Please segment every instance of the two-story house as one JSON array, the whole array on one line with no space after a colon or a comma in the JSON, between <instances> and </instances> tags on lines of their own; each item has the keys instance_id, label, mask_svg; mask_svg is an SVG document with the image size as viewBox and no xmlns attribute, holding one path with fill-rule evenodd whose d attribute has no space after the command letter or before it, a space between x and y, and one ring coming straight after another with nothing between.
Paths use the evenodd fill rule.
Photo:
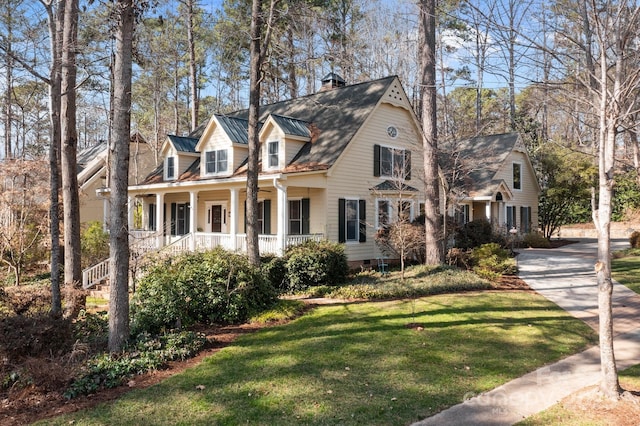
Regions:
<instances>
[{"instance_id":1,"label":"two-story house","mask_svg":"<svg viewBox=\"0 0 640 426\"><path fill-rule=\"evenodd\" d=\"M281 253L287 246L312 238L322 238L345 243L348 261L367 264L381 255L374 241L375 230L401 214L418 215L424 198L423 185L422 139L419 123L398 77L394 76L347 86L338 75L330 73L323 80L323 88L315 94L260 107L260 131L259 217L261 253ZM135 236L151 235L157 246L180 244L191 249L221 245L229 249L243 251L246 247L245 229L246 165L248 153L248 110L226 114L214 114L206 124L188 137L169 136L162 147L162 164L141 183L129 186L130 204L142 206L143 226ZM131 208L130 225L134 222Z\"/></svg>"}]
</instances>

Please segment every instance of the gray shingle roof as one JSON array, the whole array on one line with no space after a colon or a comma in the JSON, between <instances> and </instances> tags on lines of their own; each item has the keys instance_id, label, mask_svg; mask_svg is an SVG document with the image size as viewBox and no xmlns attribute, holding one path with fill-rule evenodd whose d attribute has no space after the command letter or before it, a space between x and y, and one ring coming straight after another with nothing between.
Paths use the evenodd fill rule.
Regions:
<instances>
[{"instance_id":1,"label":"gray shingle roof","mask_svg":"<svg viewBox=\"0 0 640 426\"><path fill-rule=\"evenodd\" d=\"M457 161L468 173L465 179L465 188L469 194L482 195L492 195L500 182L493 179L495 175L514 148L519 139L519 132L481 136L454 142L451 148L452 153L457 156ZM451 167L447 164L450 158L441 158L441 167L446 170Z\"/></svg>"},{"instance_id":2,"label":"gray shingle roof","mask_svg":"<svg viewBox=\"0 0 640 426\"><path fill-rule=\"evenodd\" d=\"M102 141L98 143L81 151L77 154L76 159L78 166L78 173L82 171L87 164L94 159L101 153L107 149L107 141Z\"/></svg>"},{"instance_id":3,"label":"gray shingle roof","mask_svg":"<svg viewBox=\"0 0 640 426\"><path fill-rule=\"evenodd\" d=\"M340 87L295 99L262 106L260 108L260 120L264 122L269 115L273 114L291 118L309 123L314 129L317 139L307 143L292 162L293 166L309 163L323 164L332 166L378 103L395 78L391 76L382 79ZM233 117L247 119L249 110L243 110L226 115Z\"/></svg>"}]
</instances>

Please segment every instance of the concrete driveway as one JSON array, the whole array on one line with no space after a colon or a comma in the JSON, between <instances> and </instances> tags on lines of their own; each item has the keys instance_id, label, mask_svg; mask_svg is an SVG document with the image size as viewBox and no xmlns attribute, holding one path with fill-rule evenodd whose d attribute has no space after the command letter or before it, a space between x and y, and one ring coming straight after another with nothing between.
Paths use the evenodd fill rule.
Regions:
<instances>
[{"instance_id":1,"label":"concrete driveway","mask_svg":"<svg viewBox=\"0 0 640 426\"><path fill-rule=\"evenodd\" d=\"M438 425L455 425L494 426L511 425L550 407L565 397L585 387L597 384L600 379L600 359L598 346L539 369L488 392L473 397L461 396L461 403L413 425L417 426ZM597 330L598 319L597 306L597 288L594 266L597 256L597 241L593 239L581 239L578 243L551 250L530 249L522 250L518 256L519 276L532 288L548 299ZM617 365L620 370L640 363L640 296L618 283L614 283L613 302L614 328L614 347ZM613 240L612 250L628 247L628 240Z\"/></svg>"}]
</instances>

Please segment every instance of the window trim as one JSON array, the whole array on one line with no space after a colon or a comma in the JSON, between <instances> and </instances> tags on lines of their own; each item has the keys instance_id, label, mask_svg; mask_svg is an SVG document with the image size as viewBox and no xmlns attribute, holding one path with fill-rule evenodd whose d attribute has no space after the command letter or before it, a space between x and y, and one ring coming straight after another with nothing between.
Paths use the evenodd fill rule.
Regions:
<instances>
[{"instance_id":1,"label":"window trim","mask_svg":"<svg viewBox=\"0 0 640 426\"><path fill-rule=\"evenodd\" d=\"M514 191L522 191L523 189L523 163L519 161L513 161L512 164L512 187ZM516 178L515 180L516 175L515 170L516 172L516 166L518 166L519 173L519 177L518 182L519 186L520 187L516 188Z\"/></svg>"},{"instance_id":2,"label":"window trim","mask_svg":"<svg viewBox=\"0 0 640 426\"><path fill-rule=\"evenodd\" d=\"M280 166L280 144L278 140L274 140L276 141L271 141L267 142L267 163L268 169L278 169ZM271 146L275 146L275 151L273 154L271 151ZM271 163L275 158L275 165Z\"/></svg>"},{"instance_id":3,"label":"window trim","mask_svg":"<svg viewBox=\"0 0 640 426\"><path fill-rule=\"evenodd\" d=\"M508 231L513 227L517 228L517 206L513 205L505 205L505 225ZM513 223L510 224L508 218L509 220L509 215L508 213L510 209L513 211L513 217L512 215Z\"/></svg>"},{"instance_id":4,"label":"window trim","mask_svg":"<svg viewBox=\"0 0 640 426\"><path fill-rule=\"evenodd\" d=\"M204 152L204 174L208 176L211 175L217 175L226 173L228 170L228 149L212 149ZM221 153L224 153L224 163L220 159ZM222 171L220 165L224 164L224 168ZM212 154L212 160L209 159L210 154ZM212 164L213 170L208 167Z\"/></svg>"},{"instance_id":5,"label":"window trim","mask_svg":"<svg viewBox=\"0 0 640 426\"><path fill-rule=\"evenodd\" d=\"M366 227L366 200L355 197L338 198L338 238L339 242L350 245L367 242ZM357 239L347 239L347 202L354 201L357 203L357 214L358 218L357 235Z\"/></svg>"},{"instance_id":6,"label":"window trim","mask_svg":"<svg viewBox=\"0 0 640 426\"><path fill-rule=\"evenodd\" d=\"M165 175L167 180L173 180L177 178L176 175L177 160L175 156L168 156L166 159L166 168Z\"/></svg>"},{"instance_id":7,"label":"window trim","mask_svg":"<svg viewBox=\"0 0 640 426\"><path fill-rule=\"evenodd\" d=\"M376 144L374 147L374 176L388 179L403 180L401 181L411 180L411 151L410 149L380 144ZM388 164L383 165L383 163L389 163L389 159L383 160L386 152L390 152L391 154L390 174L387 174ZM401 165L399 165L399 170L396 169L396 159L401 159ZM402 176L395 176L396 170Z\"/></svg>"}]
</instances>

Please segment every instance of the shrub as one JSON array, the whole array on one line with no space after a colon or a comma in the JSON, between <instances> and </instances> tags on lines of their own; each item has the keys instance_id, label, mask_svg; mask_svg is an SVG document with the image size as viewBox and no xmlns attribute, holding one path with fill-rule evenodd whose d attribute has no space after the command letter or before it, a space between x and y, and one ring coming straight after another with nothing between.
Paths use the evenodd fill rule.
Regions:
<instances>
[{"instance_id":1,"label":"shrub","mask_svg":"<svg viewBox=\"0 0 640 426\"><path fill-rule=\"evenodd\" d=\"M525 247L538 248L550 248L551 246L550 241L546 238L545 238L543 234L539 232L531 232L524 235L522 243Z\"/></svg>"},{"instance_id":2,"label":"shrub","mask_svg":"<svg viewBox=\"0 0 640 426\"><path fill-rule=\"evenodd\" d=\"M640 232L638 231L634 231L630 236L630 240L629 238L631 248L640 248Z\"/></svg>"},{"instance_id":3,"label":"shrub","mask_svg":"<svg viewBox=\"0 0 640 426\"><path fill-rule=\"evenodd\" d=\"M82 254L81 263L83 268L87 268L100 262L109 257L109 234L104 231L101 221L93 221L88 223L81 233L81 248Z\"/></svg>"},{"instance_id":4,"label":"shrub","mask_svg":"<svg viewBox=\"0 0 640 426\"><path fill-rule=\"evenodd\" d=\"M178 328L198 323L218 323L225 324L242 322L252 314L272 305L277 295L274 289L257 268L250 265L246 257L228 252L219 248L207 252L191 253L161 262L152 266L139 283L139 288L132 301L132 329L136 334L143 331L155 333L165 329Z\"/></svg>"},{"instance_id":5,"label":"shrub","mask_svg":"<svg viewBox=\"0 0 640 426\"><path fill-rule=\"evenodd\" d=\"M466 270L471 268L471 250L464 249L458 248L451 248L447 253L446 258L447 264L451 266L456 266Z\"/></svg>"},{"instance_id":6,"label":"shrub","mask_svg":"<svg viewBox=\"0 0 640 426\"><path fill-rule=\"evenodd\" d=\"M261 259L262 270L264 275L275 289L280 293L286 293L289 288L287 269L286 258L275 256L266 256Z\"/></svg>"},{"instance_id":7,"label":"shrub","mask_svg":"<svg viewBox=\"0 0 640 426\"><path fill-rule=\"evenodd\" d=\"M480 276L489 280L495 280L506 274L514 274L516 271L515 261L510 256L508 250L504 249L497 243L489 243L476 248L471 252L471 258L474 272Z\"/></svg>"},{"instance_id":8,"label":"shrub","mask_svg":"<svg viewBox=\"0 0 640 426\"><path fill-rule=\"evenodd\" d=\"M459 229L455 237L455 245L459 248L471 248L478 247L484 244L495 242L499 242L501 238L494 234L491 223L485 219L478 219L469 222Z\"/></svg>"},{"instance_id":9,"label":"shrub","mask_svg":"<svg viewBox=\"0 0 640 426\"><path fill-rule=\"evenodd\" d=\"M339 283L345 279L348 273L348 264L343 245L327 241L311 241L311 240L299 245L291 247L286 251L285 257L286 259L287 277L290 291L295 291L304 289L310 286L325 285L334 285Z\"/></svg>"}]
</instances>

